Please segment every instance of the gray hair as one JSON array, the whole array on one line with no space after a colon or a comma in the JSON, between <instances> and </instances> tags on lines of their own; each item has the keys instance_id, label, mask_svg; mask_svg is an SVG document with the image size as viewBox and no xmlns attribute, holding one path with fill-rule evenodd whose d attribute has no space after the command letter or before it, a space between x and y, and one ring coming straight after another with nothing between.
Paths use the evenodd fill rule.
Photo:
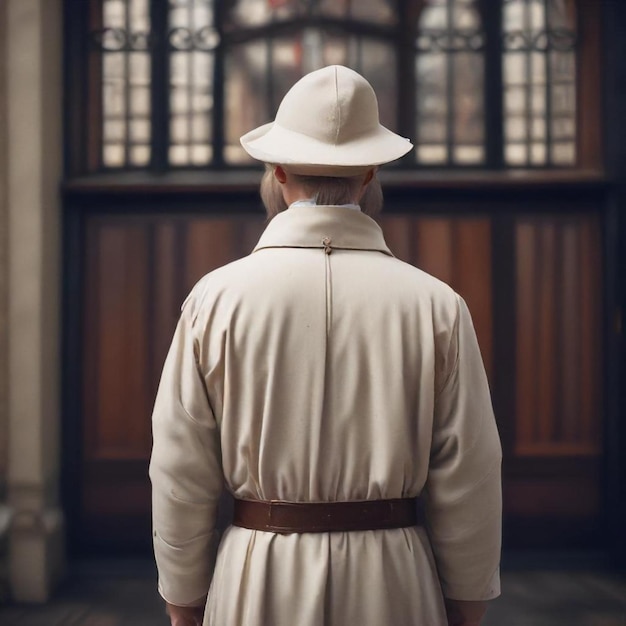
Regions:
<instances>
[{"instance_id":1,"label":"gray hair","mask_svg":"<svg viewBox=\"0 0 626 626\"><path fill-rule=\"evenodd\" d=\"M363 176L349 177L337 177L309 176L290 174L318 205L335 205L355 203L358 197L363 180ZM288 208L283 197L281 185L274 176L274 166L266 163L266 169L260 185L260 194L269 219ZM377 214L381 211L383 204L383 198L382 189L376 175L366 186L358 203L365 214L372 216Z\"/></svg>"}]
</instances>

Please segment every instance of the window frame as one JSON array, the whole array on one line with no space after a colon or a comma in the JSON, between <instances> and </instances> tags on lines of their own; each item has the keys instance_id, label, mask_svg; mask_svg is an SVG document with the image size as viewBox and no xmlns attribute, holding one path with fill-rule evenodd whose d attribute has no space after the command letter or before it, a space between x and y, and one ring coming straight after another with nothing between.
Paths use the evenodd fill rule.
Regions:
<instances>
[{"instance_id":1,"label":"window frame","mask_svg":"<svg viewBox=\"0 0 626 626\"><path fill-rule=\"evenodd\" d=\"M415 122L415 90L407 87L415 81L401 78L414 76L415 42L419 15L425 0L396 0L399 12L411 18L399 20L397 26L384 26L319 17L312 21L304 18L228 33L220 32L222 3L216 2L216 24L221 40L215 51L215 110L212 123L215 160L208 166L169 166L167 160L169 123L168 98L169 81L168 77L169 53L167 46L157 46L152 54L152 160L149 168L99 168L101 123L97 105L100 98L92 96L99 83L89 39L85 34L97 28L97 0L85 3L65 0L66 36L65 54L66 82L65 120L66 124L65 181L84 179L87 188L91 187L90 181L99 177L104 181L126 179L131 186L142 180L142 185L180 178L192 185L207 185L211 179L220 180L219 172L259 171L259 166L226 164L219 156L224 143L224 69L226 47L266 35L276 36L299 31L304 25L353 33L363 36L387 39L392 36L397 43L396 67L398 82L397 120L399 133L409 137ZM532 168L507 167L504 160L502 41L501 34L502 0L477 0L477 8L482 15L485 40L484 66L485 70L485 160L484 164L445 167L418 164L413 151L403 160L385 169L393 171L393 181L412 180L418 183L426 178L415 174L421 171L428 172L431 179L463 180L462 171L470 178L475 172L487 173L499 181L538 176L544 183L548 180L572 180L567 173L586 170L586 179L598 179L603 173L601 113L601 7L589 0L575 0L578 17L577 87L577 164L570 167L543 165ZM152 0L151 5L152 30L155 38L168 32L167 0ZM203 177L189 176L194 171L202 173ZM517 176L503 176L503 172L515 172ZM545 173L553 170L556 175L547 177ZM219 176L207 176L211 172L216 172Z\"/></svg>"}]
</instances>

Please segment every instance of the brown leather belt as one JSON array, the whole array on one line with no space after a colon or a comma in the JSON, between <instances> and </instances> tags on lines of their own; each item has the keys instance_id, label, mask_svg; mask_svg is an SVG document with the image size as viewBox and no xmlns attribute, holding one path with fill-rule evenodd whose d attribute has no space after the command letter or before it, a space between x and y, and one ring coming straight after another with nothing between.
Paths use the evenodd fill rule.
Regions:
<instances>
[{"instance_id":1,"label":"brown leather belt","mask_svg":"<svg viewBox=\"0 0 626 626\"><path fill-rule=\"evenodd\" d=\"M233 525L250 529L284 534L358 531L399 528L420 525L418 513L418 497L398 499L340 502L301 503L277 501L258 501L235 499L234 506Z\"/></svg>"}]
</instances>

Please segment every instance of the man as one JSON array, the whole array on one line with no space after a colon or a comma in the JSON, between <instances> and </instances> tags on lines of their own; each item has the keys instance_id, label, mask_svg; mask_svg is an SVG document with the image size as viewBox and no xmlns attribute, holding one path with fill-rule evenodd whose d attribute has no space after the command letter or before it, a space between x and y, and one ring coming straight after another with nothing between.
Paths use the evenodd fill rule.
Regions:
<instances>
[{"instance_id":1,"label":"man","mask_svg":"<svg viewBox=\"0 0 626 626\"><path fill-rule=\"evenodd\" d=\"M241 137L242 146L254 157L268 164L261 192L272 219L251 255L208 274L195 286L185 304L164 369L153 415L154 445L150 471L153 484L154 544L161 592L174 625L261 626L472 626L480 624L486 601L498 595L501 510L500 473L501 453L486 378L470 316L464 301L445 284L392 256L376 223L367 214L380 209L381 199L375 168L404 155L412 144L379 124L376 96L366 80L346 67L332 66L313 72L296 83L282 101L275 121ZM216 550L216 509L223 483L235 498L235 518ZM423 519L415 511L419 496Z\"/></svg>"}]
</instances>

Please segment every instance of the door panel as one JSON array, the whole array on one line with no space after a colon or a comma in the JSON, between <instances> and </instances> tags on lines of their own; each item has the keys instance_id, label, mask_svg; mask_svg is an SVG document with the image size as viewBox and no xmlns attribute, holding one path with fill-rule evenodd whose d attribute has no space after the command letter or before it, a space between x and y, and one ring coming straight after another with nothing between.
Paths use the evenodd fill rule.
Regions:
<instances>
[{"instance_id":1,"label":"door panel","mask_svg":"<svg viewBox=\"0 0 626 626\"><path fill-rule=\"evenodd\" d=\"M601 239L598 220L591 215L519 217L515 224L516 295L514 436L505 454L506 486L504 493L505 511L510 521L508 528L512 542L520 547L539 542L567 547L585 547L598 540L602 513L601 485L603 412L602 399L602 320Z\"/></svg>"},{"instance_id":2,"label":"door panel","mask_svg":"<svg viewBox=\"0 0 626 626\"><path fill-rule=\"evenodd\" d=\"M600 375L601 369L601 336L600 304L602 296L599 259L597 253L599 237L588 219L546 218L531 220L520 220L517 225L516 251L517 259L517 404L515 454L519 456L596 456L600 455L601 419Z\"/></svg>"},{"instance_id":3,"label":"door panel","mask_svg":"<svg viewBox=\"0 0 626 626\"><path fill-rule=\"evenodd\" d=\"M151 413L161 371L184 299L198 279L207 272L250 252L250 233L261 234L263 219L217 219L165 216L93 216L88 219L86 230L86 271L84 287L84 331L83 444L80 519L80 545L96 549L147 550L150 539L150 492L147 472L151 445Z\"/></svg>"}]
</instances>

